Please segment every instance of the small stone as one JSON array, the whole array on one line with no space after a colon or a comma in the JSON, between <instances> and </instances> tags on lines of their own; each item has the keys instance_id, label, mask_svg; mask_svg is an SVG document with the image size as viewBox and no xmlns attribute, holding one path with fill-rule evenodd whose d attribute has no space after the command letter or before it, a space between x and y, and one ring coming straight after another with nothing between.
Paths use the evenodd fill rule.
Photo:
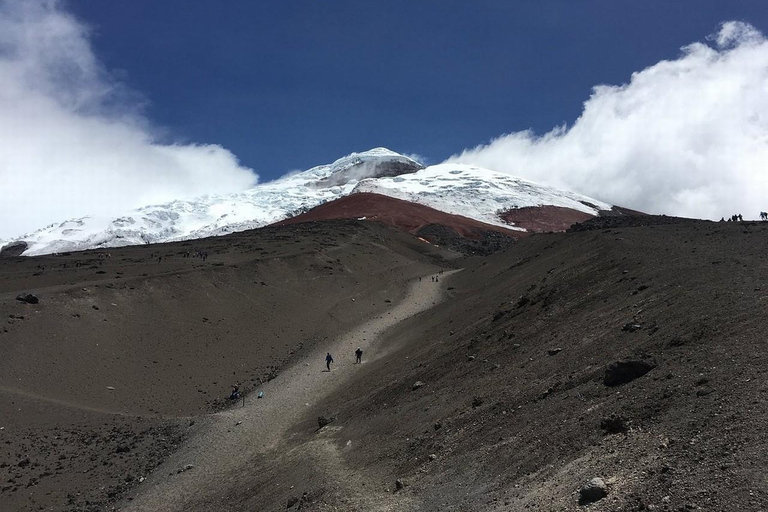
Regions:
<instances>
[{"instance_id":1,"label":"small stone","mask_svg":"<svg viewBox=\"0 0 768 512\"><path fill-rule=\"evenodd\" d=\"M412 386L412 390L414 391L424 386L424 383L420 381L416 381Z\"/></svg>"},{"instance_id":2,"label":"small stone","mask_svg":"<svg viewBox=\"0 0 768 512\"><path fill-rule=\"evenodd\" d=\"M334 418L328 418L324 416L319 416L317 422L318 420L318 425L321 429L332 422Z\"/></svg>"},{"instance_id":3,"label":"small stone","mask_svg":"<svg viewBox=\"0 0 768 512\"><path fill-rule=\"evenodd\" d=\"M429 460L432 461L433 461L437 459L437 455L435 454L430 454L429 456Z\"/></svg>"},{"instance_id":4,"label":"small stone","mask_svg":"<svg viewBox=\"0 0 768 512\"><path fill-rule=\"evenodd\" d=\"M553 356L559 353L563 350L563 349L559 347L557 348L549 349L548 351L548 355L551 356Z\"/></svg>"},{"instance_id":5,"label":"small stone","mask_svg":"<svg viewBox=\"0 0 768 512\"><path fill-rule=\"evenodd\" d=\"M579 502L581 505L591 503L598 501L603 498L608 494L607 487L604 481L600 477L595 477L583 486L581 488L579 492L580 496Z\"/></svg>"},{"instance_id":6,"label":"small stone","mask_svg":"<svg viewBox=\"0 0 768 512\"><path fill-rule=\"evenodd\" d=\"M395 482L395 488L396 492L401 490L403 489L405 485L403 481L401 479L397 479Z\"/></svg>"}]
</instances>

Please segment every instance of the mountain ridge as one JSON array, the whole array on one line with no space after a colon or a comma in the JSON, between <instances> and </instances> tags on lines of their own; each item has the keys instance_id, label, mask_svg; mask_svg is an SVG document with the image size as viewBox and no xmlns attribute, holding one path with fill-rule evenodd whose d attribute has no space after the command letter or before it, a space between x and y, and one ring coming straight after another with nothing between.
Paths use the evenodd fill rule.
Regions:
<instances>
[{"instance_id":1,"label":"mountain ridge","mask_svg":"<svg viewBox=\"0 0 768 512\"><path fill-rule=\"evenodd\" d=\"M114 217L86 216L51 224L39 230L5 241L0 240L0 248L19 242L28 244L22 255L30 256L53 253L195 239L258 228L300 215L320 205L355 193L370 192L423 205L448 214L457 215L513 231L527 230L504 219L505 212L526 207L555 206L577 211L591 217L612 209L613 205L571 192L541 185L502 173L465 164L440 164L426 167L413 159L382 147L370 150L345 156L330 164L321 165L234 193L206 195L190 200L176 200L161 204L143 206Z\"/></svg>"}]
</instances>

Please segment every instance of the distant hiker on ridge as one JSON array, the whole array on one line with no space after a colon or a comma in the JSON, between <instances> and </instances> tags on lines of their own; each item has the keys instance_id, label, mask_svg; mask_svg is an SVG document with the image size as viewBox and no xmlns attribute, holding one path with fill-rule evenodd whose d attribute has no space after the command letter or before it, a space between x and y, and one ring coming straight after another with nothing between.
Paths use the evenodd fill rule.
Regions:
<instances>
[{"instance_id":1,"label":"distant hiker on ridge","mask_svg":"<svg viewBox=\"0 0 768 512\"><path fill-rule=\"evenodd\" d=\"M327 369L329 372L331 371L330 366L333 361L333 359L330 353L328 352L326 356L326 361Z\"/></svg>"},{"instance_id":2,"label":"distant hiker on ridge","mask_svg":"<svg viewBox=\"0 0 768 512\"><path fill-rule=\"evenodd\" d=\"M359 346L355 352L356 358L356 364L361 364L361 361L363 352Z\"/></svg>"}]
</instances>

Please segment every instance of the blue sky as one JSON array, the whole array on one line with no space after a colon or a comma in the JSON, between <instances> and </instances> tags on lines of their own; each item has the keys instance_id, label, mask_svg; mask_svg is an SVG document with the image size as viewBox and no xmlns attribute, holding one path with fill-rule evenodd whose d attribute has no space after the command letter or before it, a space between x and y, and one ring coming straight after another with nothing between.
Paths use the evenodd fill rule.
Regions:
<instances>
[{"instance_id":1,"label":"blue sky","mask_svg":"<svg viewBox=\"0 0 768 512\"><path fill-rule=\"evenodd\" d=\"M328 162L350 152L382 145L401 152L421 154L432 163L503 134L530 128L539 133L576 120L594 85L627 83L632 73L665 59L677 59L681 46L703 40L725 20L745 20L764 33L768 28L768 2L758 1L520 1L388 0L384 2L297 0L274 2L232 1L224 2L133 0L127 2L81 0L65 3L67 9L92 28L91 43L99 61L146 100L146 117L165 130L167 140L221 144L267 181L291 170Z\"/></svg>"},{"instance_id":2,"label":"blue sky","mask_svg":"<svg viewBox=\"0 0 768 512\"><path fill-rule=\"evenodd\" d=\"M213 194L238 192L288 172L330 162L352 152L382 146L438 164L455 154L453 161L480 166L642 211L715 219L743 210L751 218L768 209L768 176L764 171L768 145L768 1L644 1L474 1L434 0L373 2L318 0L205 2L190 0L0 0L0 238L15 236L55 222L83 216L119 217L138 207ZM32 212L26 207L31 197L37 206Z\"/></svg>"}]
</instances>

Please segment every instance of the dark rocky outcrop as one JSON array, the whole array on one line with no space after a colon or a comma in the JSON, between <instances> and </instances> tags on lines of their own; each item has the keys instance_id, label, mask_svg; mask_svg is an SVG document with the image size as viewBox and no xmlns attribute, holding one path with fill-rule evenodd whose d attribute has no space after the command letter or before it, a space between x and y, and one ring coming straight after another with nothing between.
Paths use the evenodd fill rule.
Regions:
<instances>
[{"instance_id":1,"label":"dark rocky outcrop","mask_svg":"<svg viewBox=\"0 0 768 512\"><path fill-rule=\"evenodd\" d=\"M603 382L607 386L616 386L628 383L644 375L656 367L656 362L651 359L627 359L629 360L618 361L611 364L606 368Z\"/></svg>"},{"instance_id":2,"label":"dark rocky outcrop","mask_svg":"<svg viewBox=\"0 0 768 512\"><path fill-rule=\"evenodd\" d=\"M17 242L12 242L0 248L0 257L17 257L22 255L28 248L28 244L23 241L15 241Z\"/></svg>"},{"instance_id":3,"label":"dark rocky outcrop","mask_svg":"<svg viewBox=\"0 0 768 512\"><path fill-rule=\"evenodd\" d=\"M39 302L39 298L33 294L29 293L22 293L18 295L17 295L16 299L17 301L26 303L31 304L38 304Z\"/></svg>"}]
</instances>

